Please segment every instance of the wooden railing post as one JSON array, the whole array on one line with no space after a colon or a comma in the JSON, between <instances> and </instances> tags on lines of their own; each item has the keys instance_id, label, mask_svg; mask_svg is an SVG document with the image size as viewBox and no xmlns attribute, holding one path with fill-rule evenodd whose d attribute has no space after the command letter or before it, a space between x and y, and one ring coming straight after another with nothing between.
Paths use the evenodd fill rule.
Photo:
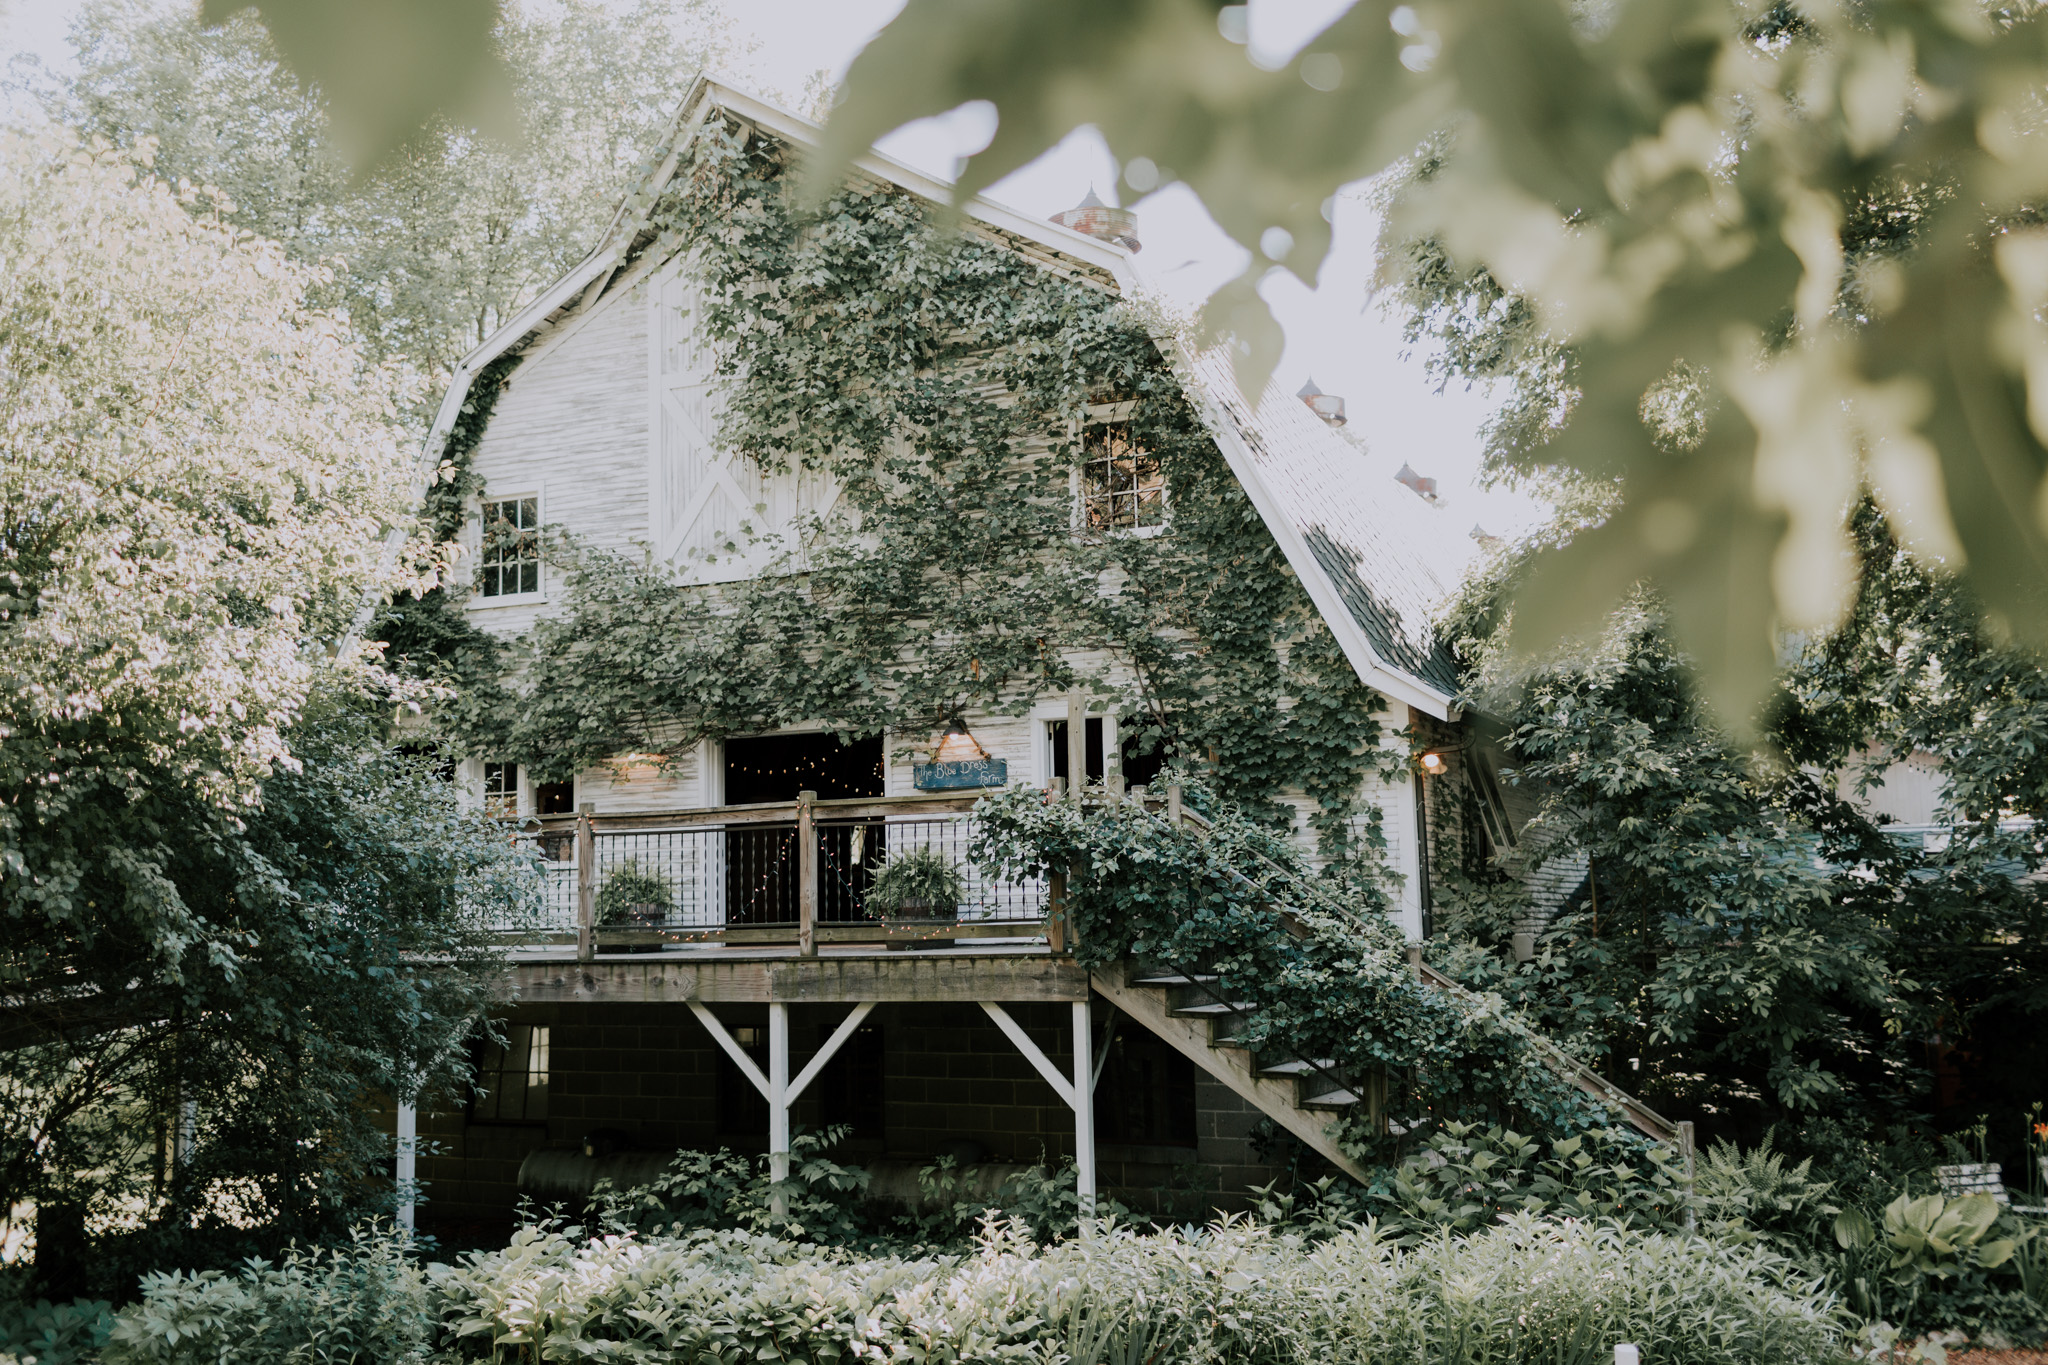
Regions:
<instances>
[{"instance_id":1,"label":"wooden railing post","mask_svg":"<svg viewBox=\"0 0 2048 1365\"><path fill-rule=\"evenodd\" d=\"M1056 871L1049 874L1046 932L1049 951L1057 956L1066 952L1066 878L1064 873Z\"/></svg>"},{"instance_id":2,"label":"wooden railing post","mask_svg":"<svg viewBox=\"0 0 2048 1365\"><path fill-rule=\"evenodd\" d=\"M1179 783L1168 785L1166 795L1166 819L1170 826L1177 827L1182 823L1182 789Z\"/></svg>"},{"instance_id":3,"label":"wooden railing post","mask_svg":"<svg viewBox=\"0 0 2048 1365\"><path fill-rule=\"evenodd\" d=\"M797 826L799 894L798 903L800 956L816 956L817 836L814 814L814 804L818 798L815 791L798 792Z\"/></svg>"},{"instance_id":4,"label":"wooden railing post","mask_svg":"<svg viewBox=\"0 0 2048 1365\"><path fill-rule=\"evenodd\" d=\"M594 804L585 803L579 806L575 836L575 851L577 870L577 891L576 914L578 960L588 962L594 958L595 847L592 819Z\"/></svg>"},{"instance_id":5,"label":"wooden railing post","mask_svg":"<svg viewBox=\"0 0 2048 1365\"><path fill-rule=\"evenodd\" d=\"M1086 770L1086 706L1082 695L1078 690L1069 693L1067 704L1067 732L1066 736L1068 788L1071 800L1077 805L1081 803L1088 781Z\"/></svg>"}]
</instances>

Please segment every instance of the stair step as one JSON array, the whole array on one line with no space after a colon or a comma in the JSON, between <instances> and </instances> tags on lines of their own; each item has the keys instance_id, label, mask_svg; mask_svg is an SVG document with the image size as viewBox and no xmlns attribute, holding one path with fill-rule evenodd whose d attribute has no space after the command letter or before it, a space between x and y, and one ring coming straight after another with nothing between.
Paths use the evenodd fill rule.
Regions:
<instances>
[{"instance_id":1,"label":"stair step","mask_svg":"<svg viewBox=\"0 0 2048 1365\"><path fill-rule=\"evenodd\" d=\"M1334 1060L1320 1059L1313 1062L1299 1059L1269 1065L1260 1065L1259 1070L1262 1075L1277 1077L1306 1077L1332 1071L1338 1065Z\"/></svg>"},{"instance_id":2,"label":"stair step","mask_svg":"<svg viewBox=\"0 0 2048 1365\"><path fill-rule=\"evenodd\" d=\"M1215 982L1219 979L1216 975L1198 973L1193 975L1173 974L1163 974L1147 976L1133 980L1129 983L1136 986L1158 988L1165 988Z\"/></svg>"},{"instance_id":3,"label":"stair step","mask_svg":"<svg viewBox=\"0 0 2048 1365\"><path fill-rule=\"evenodd\" d=\"M1360 1098L1354 1091L1347 1089L1326 1091L1299 1101L1299 1107L1309 1109L1344 1109L1358 1104Z\"/></svg>"},{"instance_id":4,"label":"stair step","mask_svg":"<svg viewBox=\"0 0 2048 1365\"><path fill-rule=\"evenodd\" d=\"M1241 1001L1226 1003L1209 1003L1186 1006L1173 1009L1172 1013L1180 1017L1203 1018L1232 1017L1239 1013L1253 1008L1253 1002Z\"/></svg>"}]
</instances>

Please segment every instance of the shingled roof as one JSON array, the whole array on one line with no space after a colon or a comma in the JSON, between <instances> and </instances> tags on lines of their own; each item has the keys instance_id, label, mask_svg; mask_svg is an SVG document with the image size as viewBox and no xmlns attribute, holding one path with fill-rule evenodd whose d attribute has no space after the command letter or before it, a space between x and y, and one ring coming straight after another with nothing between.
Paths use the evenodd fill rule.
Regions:
<instances>
[{"instance_id":1,"label":"shingled roof","mask_svg":"<svg viewBox=\"0 0 2048 1365\"><path fill-rule=\"evenodd\" d=\"M1433 628L1432 615L1450 596L1417 538L1411 493L1388 475L1365 468L1371 457L1330 429L1296 398L1270 383L1255 410L1243 400L1224 349L1183 358L1220 446L1365 682L1440 718L1453 718L1459 685L1455 662Z\"/></svg>"}]
</instances>

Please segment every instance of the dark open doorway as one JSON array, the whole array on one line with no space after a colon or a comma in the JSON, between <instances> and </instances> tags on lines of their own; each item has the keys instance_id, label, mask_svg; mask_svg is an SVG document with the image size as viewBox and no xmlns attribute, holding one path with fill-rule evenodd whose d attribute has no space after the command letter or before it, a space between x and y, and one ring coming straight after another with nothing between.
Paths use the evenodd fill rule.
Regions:
<instances>
[{"instance_id":1,"label":"dark open doorway","mask_svg":"<svg viewBox=\"0 0 2048 1365\"><path fill-rule=\"evenodd\" d=\"M884 795L882 738L878 735L843 744L830 732L732 738L725 742L725 804L732 805L794 801L802 790L814 791L820 799L871 798Z\"/></svg>"},{"instance_id":2,"label":"dark open doorway","mask_svg":"<svg viewBox=\"0 0 2048 1365\"><path fill-rule=\"evenodd\" d=\"M878 735L843 744L830 732L735 738L725 741L725 805L792 802L805 790L824 800L879 797L885 794L882 738ZM799 859L794 822L731 827L726 833L727 920L739 924L787 924L798 920ZM825 841L845 843L853 837L851 828L820 830ZM849 850L826 847L819 871L835 850L843 862ZM874 847L880 848L879 830L875 832Z\"/></svg>"}]
</instances>

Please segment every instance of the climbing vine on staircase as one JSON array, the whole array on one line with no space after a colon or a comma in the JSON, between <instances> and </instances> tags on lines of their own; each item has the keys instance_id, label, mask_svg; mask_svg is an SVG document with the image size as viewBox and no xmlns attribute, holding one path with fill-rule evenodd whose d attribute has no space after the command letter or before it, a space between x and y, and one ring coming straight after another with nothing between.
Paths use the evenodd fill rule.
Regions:
<instances>
[{"instance_id":1,"label":"climbing vine on staircase","mask_svg":"<svg viewBox=\"0 0 2048 1365\"><path fill-rule=\"evenodd\" d=\"M1325 852L1372 862L1382 849L1363 783L1400 756L1381 746L1381 699L1359 681L1193 409L1157 337L1163 327L1095 281L1032 261L993 228L939 225L923 199L857 179L809 216L784 202L788 149L761 133L715 123L689 142L685 164L653 210L655 259L685 252L702 289L694 323L715 342L725 386L720 442L765 470L817 470L843 490L833 510L798 526L764 575L722 585L680 586L675 567L555 537L550 548L567 582L561 611L520 642L509 664L511 703L450 713L466 749L528 764L541 779L561 778L628 751L674 760L701 740L821 719L847 736L886 730L914 751L956 714L1022 714L1036 698L1079 687L1264 818L1278 820L1283 789L1305 789ZM1125 403L1131 438L1161 460L1171 521L1157 536L1099 535L1075 528L1072 491L1089 404ZM465 487L470 446L450 443L447 486Z\"/></svg>"},{"instance_id":2,"label":"climbing vine on staircase","mask_svg":"<svg viewBox=\"0 0 2048 1365\"><path fill-rule=\"evenodd\" d=\"M1245 1006L1249 1024L1239 1040L1262 1054L1323 1060L1355 1076L1382 1070L1389 1078L1388 1113L1410 1130L1459 1118L1489 1118L1560 1136L1614 1127L1618 1115L1567 1082L1545 1059L1550 1046L1496 996L1444 989L1422 982L1408 960L1406 939L1386 914L1386 889L1356 869L1314 870L1294 845L1198 785L1187 796L1206 811L1209 829L1175 826L1137 802L1091 801L1082 807L1027 789L1013 789L980 802L973 858L996 876L1065 876L1065 910L1077 960L1091 967L1132 960L1216 975L1215 992ZM1344 1142L1364 1159L1384 1159L1391 1143L1355 1119Z\"/></svg>"}]
</instances>

